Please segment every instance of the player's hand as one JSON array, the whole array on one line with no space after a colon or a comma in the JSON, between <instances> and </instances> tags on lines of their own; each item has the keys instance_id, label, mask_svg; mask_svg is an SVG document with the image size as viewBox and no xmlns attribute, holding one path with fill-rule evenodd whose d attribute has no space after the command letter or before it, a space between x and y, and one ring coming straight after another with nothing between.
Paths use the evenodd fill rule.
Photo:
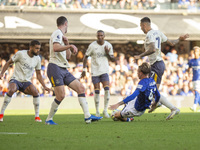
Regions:
<instances>
[{"instance_id":1,"label":"player's hand","mask_svg":"<svg viewBox=\"0 0 200 150\"><path fill-rule=\"evenodd\" d=\"M109 54L109 52L111 48L108 49L108 46L105 46L104 49L105 49L105 53L108 54Z\"/></svg>"},{"instance_id":2,"label":"player's hand","mask_svg":"<svg viewBox=\"0 0 200 150\"><path fill-rule=\"evenodd\" d=\"M140 59L140 56L139 55L135 55L134 58L136 59Z\"/></svg>"},{"instance_id":3,"label":"player's hand","mask_svg":"<svg viewBox=\"0 0 200 150\"><path fill-rule=\"evenodd\" d=\"M49 92L51 91L51 89L45 86L44 89Z\"/></svg>"},{"instance_id":4,"label":"player's hand","mask_svg":"<svg viewBox=\"0 0 200 150\"><path fill-rule=\"evenodd\" d=\"M189 34L184 34L186 35L181 35L179 38L180 41L184 41L185 39L189 38Z\"/></svg>"},{"instance_id":5,"label":"player's hand","mask_svg":"<svg viewBox=\"0 0 200 150\"><path fill-rule=\"evenodd\" d=\"M113 104L115 105L110 105L108 109L110 110L114 110L118 108L119 106L119 104Z\"/></svg>"},{"instance_id":6,"label":"player's hand","mask_svg":"<svg viewBox=\"0 0 200 150\"><path fill-rule=\"evenodd\" d=\"M149 111L147 112L149 113L153 112L156 108L157 107L157 103L155 102L153 102Z\"/></svg>"},{"instance_id":7,"label":"player's hand","mask_svg":"<svg viewBox=\"0 0 200 150\"><path fill-rule=\"evenodd\" d=\"M70 47L70 49L74 55L76 55L78 51L78 48L74 45L71 44Z\"/></svg>"},{"instance_id":8,"label":"player's hand","mask_svg":"<svg viewBox=\"0 0 200 150\"><path fill-rule=\"evenodd\" d=\"M69 45L69 42L67 37L65 36L61 37L63 38L63 43L64 41L65 45Z\"/></svg>"},{"instance_id":9,"label":"player's hand","mask_svg":"<svg viewBox=\"0 0 200 150\"><path fill-rule=\"evenodd\" d=\"M84 78L86 75L86 71L83 71L81 74L81 78Z\"/></svg>"}]
</instances>

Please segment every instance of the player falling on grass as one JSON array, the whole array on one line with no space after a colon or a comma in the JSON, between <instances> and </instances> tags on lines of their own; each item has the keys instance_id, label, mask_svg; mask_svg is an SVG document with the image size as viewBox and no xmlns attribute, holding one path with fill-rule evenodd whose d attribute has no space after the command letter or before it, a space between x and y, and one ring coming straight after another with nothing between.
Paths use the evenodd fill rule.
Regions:
<instances>
[{"instance_id":1,"label":"player falling on grass","mask_svg":"<svg viewBox=\"0 0 200 150\"><path fill-rule=\"evenodd\" d=\"M144 62L139 66L137 74L138 74L138 77L140 80L135 91L134 90L133 94L127 97L123 100L115 104L110 106L109 109L113 110L117 109L120 105L125 104L126 104L122 111L117 111L114 115L114 117L122 121L126 121L129 122L133 120L133 117L138 117L144 114L145 110L150 108L151 103L154 97L155 101L155 103L153 103L153 107L155 107L160 98L160 94L157 88L156 83L153 78L149 77L149 76L151 69L150 65L148 63Z\"/></svg>"},{"instance_id":2,"label":"player falling on grass","mask_svg":"<svg viewBox=\"0 0 200 150\"><path fill-rule=\"evenodd\" d=\"M18 51L12 58L7 61L2 70L0 74L0 78L2 79L5 72L11 64L15 63L14 73L13 74L10 81L9 82L8 92L4 98L4 102L1 109L0 116L0 121L3 121L4 112L6 108L10 102L13 94L18 90L26 94L34 96L33 97L33 101L35 112L35 121L39 122L43 122L42 121L39 116L39 107L40 99L38 90L36 88L31 82L32 75L35 68L37 78L42 85L45 90L50 91L50 89L46 87L44 82L40 71L41 69L41 60L39 56L38 56L40 49L41 45L39 41L33 39L30 43L30 47L28 51L26 50Z\"/></svg>"},{"instance_id":3,"label":"player falling on grass","mask_svg":"<svg viewBox=\"0 0 200 150\"><path fill-rule=\"evenodd\" d=\"M110 97L109 86L109 60L114 61L115 61L115 59L113 55L113 48L111 44L107 41L104 40L105 36L104 31L100 30L98 30L97 33L97 41L92 42L89 46L83 59L83 71L81 75L81 77L85 77L86 73L86 67L87 59L90 55L91 57L91 70L92 80L94 87L95 90L94 99L96 110L96 116L100 116L99 106L100 96L100 83L104 84L103 85L104 91L104 106L103 115L107 118L109 118L110 117L107 111L109 101Z\"/></svg>"},{"instance_id":4,"label":"player falling on grass","mask_svg":"<svg viewBox=\"0 0 200 150\"><path fill-rule=\"evenodd\" d=\"M65 97L65 85L66 85L72 89L77 92L79 102L83 110L86 124L87 123L91 123L91 121L94 121L102 119L102 117L98 117L91 115L89 111L88 104L85 97L85 89L83 85L66 69L70 67L67 59L71 58L71 53L76 54L77 54L78 50L76 46L71 44L69 44L67 37L63 34L67 34L68 22L67 17L61 16L57 19L57 25L58 29L54 31L52 35L51 36L49 46L50 44L50 58L49 63L47 69L47 73L48 77L51 82L52 86L54 87L55 97L54 101L52 103L49 114L46 120L46 124L51 125L56 125L56 124L53 120L53 116L54 116L60 104Z\"/></svg>"},{"instance_id":5,"label":"player falling on grass","mask_svg":"<svg viewBox=\"0 0 200 150\"><path fill-rule=\"evenodd\" d=\"M193 80L192 78L193 83L193 87L195 92L195 97L193 107L189 108L193 111L196 112L197 104L197 102L200 106L200 55L199 57L200 51L200 47L196 46L192 49L194 49L194 54L195 58L190 60L188 64L189 64L189 70L192 69L193 75Z\"/></svg>"},{"instance_id":6,"label":"player falling on grass","mask_svg":"<svg viewBox=\"0 0 200 150\"><path fill-rule=\"evenodd\" d=\"M154 78L154 79L157 84L158 90L160 85L162 77L163 74L165 69L165 65L162 58L161 53L161 44L162 42L166 42L168 45L173 46L179 42L180 41L182 41L188 38L190 36L187 34L181 36L176 40L169 40L161 31L157 30L153 30L151 27L151 20L147 17L143 17L145 18L142 18L140 23L141 29L146 35L145 43L144 44L145 50L142 54L134 56L136 58L134 59L139 59L145 56L148 56L151 66L151 74L150 76ZM174 106L162 95L161 96L159 102L171 110L171 114L166 118L168 120L172 118L174 118L172 117L180 112L180 110ZM153 106L152 109L149 111L151 112L155 109Z\"/></svg>"}]
</instances>

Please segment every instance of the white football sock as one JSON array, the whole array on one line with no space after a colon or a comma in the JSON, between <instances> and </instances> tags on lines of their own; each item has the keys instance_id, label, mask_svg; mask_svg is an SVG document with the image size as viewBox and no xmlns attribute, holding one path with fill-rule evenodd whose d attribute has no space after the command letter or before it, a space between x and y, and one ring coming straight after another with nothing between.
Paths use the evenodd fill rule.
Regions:
<instances>
[{"instance_id":1,"label":"white football sock","mask_svg":"<svg viewBox=\"0 0 200 150\"><path fill-rule=\"evenodd\" d=\"M59 103L58 105L55 101L55 99L52 103L50 111L48 116L46 120L46 121L53 120L53 116L54 116L58 109Z\"/></svg>"},{"instance_id":2,"label":"white football sock","mask_svg":"<svg viewBox=\"0 0 200 150\"><path fill-rule=\"evenodd\" d=\"M167 100L167 98L162 95L160 95L160 100L158 101L162 103L160 104L162 104L171 110L175 108L177 108Z\"/></svg>"},{"instance_id":3,"label":"white football sock","mask_svg":"<svg viewBox=\"0 0 200 150\"><path fill-rule=\"evenodd\" d=\"M105 90L104 99L104 112L107 112L109 100L110 98L110 94L109 90Z\"/></svg>"},{"instance_id":4,"label":"white football sock","mask_svg":"<svg viewBox=\"0 0 200 150\"><path fill-rule=\"evenodd\" d=\"M35 111L35 117L39 117L39 107L40 101L40 97L39 96L37 97L33 97L33 103Z\"/></svg>"},{"instance_id":5,"label":"white football sock","mask_svg":"<svg viewBox=\"0 0 200 150\"><path fill-rule=\"evenodd\" d=\"M10 102L12 97L6 95L4 98L4 102L1 109L1 114L4 114L5 110Z\"/></svg>"},{"instance_id":6,"label":"white football sock","mask_svg":"<svg viewBox=\"0 0 200 150\"><path fill-rule=\"evenodd\" d=\"M100 94L96 94L96 92L94 96L94 101L96 110L96 114L100 114L99 109L99 104L100 98Z\"/></svg>"},{"instance_id":7,"label":"white football sock","mask_svg":"<svg viewBox=\"0 0 200 150\"><path fill-rule=\"evenodd\" d=\"M85 97L78 97L79 102L81 106L84 113L85 118L89 118L91 115L89 111L88 104Z\"/></svg>"},{"instance_id":8,"label":"white football sock","mask_svg":"<svg viewBox=\"0 0 200 150\"><path fill-rule=\"evenodd\" d=\"M193 110L196 111L197 105L198 104L194 104L193 106Z\"/></svg>"}]
</instances>

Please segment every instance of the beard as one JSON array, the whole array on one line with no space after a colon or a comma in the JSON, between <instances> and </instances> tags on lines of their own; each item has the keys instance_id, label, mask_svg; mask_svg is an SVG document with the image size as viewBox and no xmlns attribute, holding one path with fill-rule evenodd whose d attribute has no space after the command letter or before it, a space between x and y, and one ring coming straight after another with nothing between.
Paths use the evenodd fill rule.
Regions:
<instances>
[{"instance_id":1,"label":"beard","mask_svg":"<svg viewBox=\"0 0 200 150\"><path fill-rule=\"evenodd\" d=\"M33 55L36 56L38 55L38 53L32 52Z\"/></svg>"}]
</instances>

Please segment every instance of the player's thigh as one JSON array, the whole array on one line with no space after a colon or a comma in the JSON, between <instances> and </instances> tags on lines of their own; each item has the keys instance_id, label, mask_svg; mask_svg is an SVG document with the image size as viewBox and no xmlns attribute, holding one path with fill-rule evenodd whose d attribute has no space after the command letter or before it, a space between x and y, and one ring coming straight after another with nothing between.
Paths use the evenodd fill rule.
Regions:
<instances>
[{"instance_id":1,"label":"player's thigh","mask_svg":"<svg viewBox=\"0 0 200 150\"><path fill-rule=\"evenodd\" d=\"M72 81L68 86L69 87L73 90L77 92L78 94L82 94L85 93L85 89L83 85L81 84L83 83L78 82L80 81L76 79Z\"/></svg>"},{"instance_id":2,"label":"player's thigh","mask_svg":"<svg viewBox=\"0 0 200 150\"><path fill-rule=\"evenodd\" d=\"M65 97L65 89L64 85L60 85L62 86L58 86L54 87L54 90L56 98L58 101L62 101Z\"/></svg>"},{"instance_id":3,"label":"player's thigh","mask_svg":"<svg viewBox=\"0 0 200 150\"><path fill-rule=\"evenodd\" d=\"M9 83L8 90L8 95L12 96L18 89L16 83Z\"/></svg>"},{"instance_id":4,"label":"player's thigh","mask_svg":"<svg viewBox=\"0 0 200 150\"><path fill-rule=\"evenodd\" d=\"M103 87L108 87L109 85L109 76L106 72L104 75L103 73L100 77L100 80L103 85Z\"/></svg>"},{"instance_id":5,"label":"player's thigh","mask_svg":"<svg viewBox=\"0 0 200 150\"><path fill-rule=\"evenodd\" d=\"M103 81L103 83L102 81L103 87L109 87L109 81Z\"/></svg>"},{"instance_id":6,"label":"player's thigh","mask_svg":"<svg viewBox=\"0 0 200 150\"><path fill-rule=\"evenodd\" d=\"M165 69L165 65L163 61L159 61L155 62L152 66L151 64L151 71L150 76L154 79L157 84L160 84L162 79L163 74Z\"/></svg>"},{"instance_id":7,"label":"player's thigh","mask_svg":"<svg viewBox=\"0 0 200 150\"><path fill-rule=\"evenodd\" d=\"M95 90L99 90L100 88L100 82L94 84L93 83L94 87Z\"/></svg>"},{"instance_id":8,"label":"player's thigh","mask_svg":"<svg viewBox=\"0 0 200 150\"><path fill-rule=\"evenodd\" d=\"M23 92L26 94L34 96L38 96L39 94L38 90L36 88L33 84L30 84Z\"/></svg>"}]
</instances>

